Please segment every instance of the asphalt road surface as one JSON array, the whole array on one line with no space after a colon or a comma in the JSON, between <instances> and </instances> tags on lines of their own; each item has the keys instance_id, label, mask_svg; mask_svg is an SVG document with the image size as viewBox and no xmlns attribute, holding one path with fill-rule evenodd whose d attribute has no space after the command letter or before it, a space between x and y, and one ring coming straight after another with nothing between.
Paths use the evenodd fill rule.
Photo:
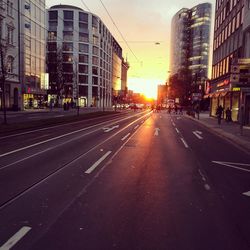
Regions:
<instances>
[{"instance_id":1,"label":"asphalt road surface","mask_svg":"<svg viewBox=\"0 0 250 250\"><path fill-rule=\"evenodd\" d=\"M0 138L0 250L15 249L50 250L77 249L122 249L131 250L135 249L198 250L241 250L250 249L250 156L235 145L214 134L194 121L179 115L170 115L164 112L154 113L146 111L120 115L87 122L76 122L8 136Z\"/></svg>"}]
</instances>

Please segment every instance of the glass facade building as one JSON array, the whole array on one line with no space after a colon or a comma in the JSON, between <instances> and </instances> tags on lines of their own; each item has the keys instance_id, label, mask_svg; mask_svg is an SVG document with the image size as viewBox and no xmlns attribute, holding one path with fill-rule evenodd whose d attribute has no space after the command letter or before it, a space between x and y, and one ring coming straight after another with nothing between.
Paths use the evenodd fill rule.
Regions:
<instances>
[{"instance_id":1,"label":"glass facade building","mask_svg":"<svg viewBox=\"0 0 250 250\"><path fill-rule=\"evenodd\" d=\"M45 105L47 93L46 87L44 86L45 76L45 47L46 49L45 34L46 29L45 22L45 0L20 0L20 13L19 17L20 29L20 33L19 37L20 41L20 78L22 89L23 108L37 108L42 107Z\"/></svg>"},{"instance_id":2,"label":"glass facade building","mask_svg":"<svg viewBox=\"0 0 250 250\"><path fill-rule=\"evenodd\" d=\"M196 6L190 9L184 8L177 12L172 19L171 30L171 42L170 69L171 75L179 74L183 78L188 79L190 85L203 87L207 78L208 73L209 55L210 34L211 18L211 3L204 3Z\"/></svg>"}]
</instances>

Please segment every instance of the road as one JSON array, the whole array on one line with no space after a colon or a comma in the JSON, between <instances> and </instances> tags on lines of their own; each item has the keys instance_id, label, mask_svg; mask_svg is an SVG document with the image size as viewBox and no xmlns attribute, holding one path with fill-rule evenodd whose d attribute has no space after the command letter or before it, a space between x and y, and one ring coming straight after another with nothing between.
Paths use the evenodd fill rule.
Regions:
<instances>
[{"instance_id":1,"label":"road","mask_svg":"<svg viewBox=\"0 0 250 250\"><path fill-rule=\"evenodd\" d=\"M179 249L205 250L250 249L250 215L250 156L235 145L215 135L199 124L183 116L148 112L134 112L87 123L76 122L71 124L0 138L0 222L0 249L30 249L34 250L55 249Z\"/></svg>"}]
</instances>

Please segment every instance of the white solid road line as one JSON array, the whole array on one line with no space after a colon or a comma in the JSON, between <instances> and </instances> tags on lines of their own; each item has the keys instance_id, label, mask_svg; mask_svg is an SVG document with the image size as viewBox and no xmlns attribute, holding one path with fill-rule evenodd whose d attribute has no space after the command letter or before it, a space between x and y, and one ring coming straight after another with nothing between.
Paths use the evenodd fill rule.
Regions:
<instances>
[{"instance_id":1,"label":"white solid road line","mask_svg":"<svg viewBox=\"0 0 250 250\"><path fill-rule=\"evenodd\" d=\"M0 137L0 140L3 139L14 137L18 136L32 133L40 131L42 131L54 128L66 126L65 125L77 124L83 122L81 121L76 121L78 122L73 122L65 124L58 125L46 127L46 128L37 129L30 131L14 134L6 136L4 136ZM132 118L130 117L126 117L124 118L114 118L112 121L115 123L126 120ZM105 121L88 127L86 128L90 128L94 127L102 125L100 124L105 124L111 121ZM95 120L95 118L91 118L93 119L88 119L88 121L93 120ZM138 114L134 115L137 116L138 116Z\"/></svg>"},{"instance_id":2,"label":"white solid road line","mask_svg":"<svg viewBox=\"0 0 250 250\"><path fill-rule=\"evenodd\" d=\"M186 148L189 148L188 144L186 142L183 138L180 138Z\"/></svg>"},{"instance_id":3,"label":"white solid road line","mask_svg":"<svg viewBox=\"0 0 250 250\"><path fill-rule=\"evenodd\" d=\"M24 226L3 245L0 248L0 250L8 250L10 249L22 238L31 230L31 227Z\"/></svg>"},{"instance_id":4,"label":"white solid road line","mask_svg":"<svg viewBox=\"0 0 250 250\"><path fill-rule=\"evenodd\" d=\"M199 131L194 131L192 132L198 139L202 140L203 138L203 137L199 135L203 133Z\"/></svg>"},{"instance_id":5,"label":"white solid road line","mask_svg":"<svg viewBox=\"0 0 250 250\"><path fill-rule=\"evenodd\" d=\"M89 174L93 172L99 164L103 161L110 155L112 151L109 151L104 155L96 162L87 170L84 172L87 174Z\"/></svg>"},{"instance_id":6,"label":"white solid road line","mask_svg":"<svg viewBox=\"0 0 250 250\"><path fill-rule=\"evenodd\" d=\"M180 132L176 127L175 129L178 134L180 133Z\"/></svg>"},{"instance_id":7,"label":"white solid road line","mask_svg":"<svg viewBox=\"0 0 250 250\"><path fill-rule=\"evenodd\" d=\"M129 133L120 140L124 141L126 139L130 136L130 133Z\"/></svg>"},{"instance_id":8,"label":"white solid road line","mask_svg":"<svg viewBox=\"0 0 250 250\"><path fill-rule=\"evenodd\" d=\"M138 125L134 127L134 131L135 130L140 126Z\"/></svg>"},{"instance_id":9,"label":"white solid road line","mask_svg":"<svg viewBox=\"0 0 250 250\"><path fill-rule=\"evenodd\" d=\"M246 192L245 192L242 194L250 197L250 191Z\"/></svg>"},{"instance_id":10,"label":"white solid road line","mask_svg":"<svg viewBox=\"0 0 250 250\"><path fill-rule=\"evenodd\" d=\"M38 155L42 154L52 149L52 147L51 147L49 148L48 148L42 151L40 151L36 153L21 159L11 163L7 165L1 167L0 165L0 171L6 168L21 162L31 158Z\"/></svg>"},{"instance_id":11,"label":"white solid road line","mask_svg":"<svg viewBox=\"0 0 250 250\"><path fill-rule=\"evenodd\" d=\"M246 166L250 166L250 164L235 163L225 162L216 161L212 161L212 162L217 164L220 165L225 166L236 169L241 170L246 172L250 172L250 169L247 169L235 166L235 165Z\"/></svg>"}]
</instances>

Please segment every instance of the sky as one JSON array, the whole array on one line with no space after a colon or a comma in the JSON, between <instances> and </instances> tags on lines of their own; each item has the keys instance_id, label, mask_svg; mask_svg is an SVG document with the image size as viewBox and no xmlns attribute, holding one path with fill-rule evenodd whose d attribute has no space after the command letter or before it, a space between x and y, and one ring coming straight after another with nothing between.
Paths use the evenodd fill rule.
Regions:
<instances>
[{"instance_id":1,"label":"sky","mask_svg":"<svg viewBox=\"0 0 250 250\"><path fill-rule=\"evenodd\" d=\"M110 14L116 25L126 41L124 41L102 5L100 0L74 0L72 5L77 6L87 11L90 11L99 16L119 43L123 50L123 57L128 59L130 66L128 73L128 88L133 91L143 93L148 97L156 97L157 89L157 85L166 83L169 73L169 58L170 46L171 20L175 13L183 7L191 8L198 4L203 3L203 1L195 0L106 0L101 0ZM46 0L46 8L58 4L69 4L69 0ZM210 0L206 1L213 4L212 8L214 9L215 0Z\"/></svg>"}]
</instances>

